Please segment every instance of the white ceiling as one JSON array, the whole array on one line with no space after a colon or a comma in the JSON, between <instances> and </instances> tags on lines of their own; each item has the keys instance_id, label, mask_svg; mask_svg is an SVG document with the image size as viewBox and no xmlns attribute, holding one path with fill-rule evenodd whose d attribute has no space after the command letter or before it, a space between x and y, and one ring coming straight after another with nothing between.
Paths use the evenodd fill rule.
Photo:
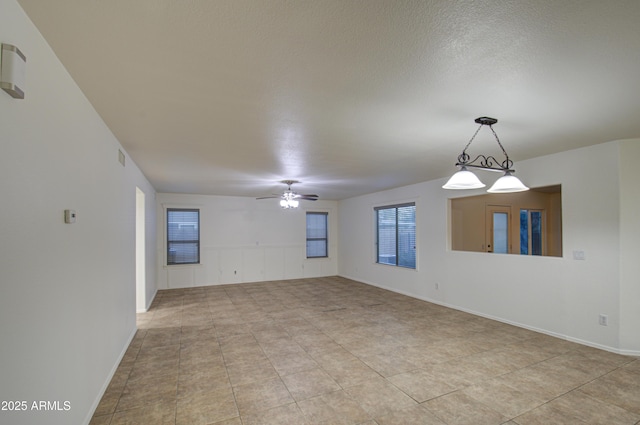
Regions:
<instances>
[{"instance_id":1,"label":"white ceiling","mask_svg":"<svg viewBox=\"0 0 640 425\"><path fill-rule=\"evenodd\" d=\"M608 141L640 136L640 0L524 0L518 1L380 0L18 0L79 86L157 191L261 197L286 188L278 180L299 179L294 191L317 194L323 199L339 199L447 176L455 171L455 159L477 128L474 119L482 115L498 118L495 129L516 167L519 160ZM480 133L469 152L484 153L498 147L487 130Z\"/></svg>"}]
</instances>

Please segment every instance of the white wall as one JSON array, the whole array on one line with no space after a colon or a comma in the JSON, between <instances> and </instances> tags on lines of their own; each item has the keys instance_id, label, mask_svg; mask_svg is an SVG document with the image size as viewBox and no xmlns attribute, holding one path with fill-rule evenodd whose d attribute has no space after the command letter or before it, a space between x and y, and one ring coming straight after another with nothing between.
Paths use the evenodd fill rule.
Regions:
<instances>
[{"instance_id":1,"label":"white wall","mask_svg":"<svg viewBox=\"0 0 640 425\"><path fill-rule=\"evenodd\" d=\"M0 400L26 400L28 412L0 412L0 423L65 425L87 423L135 329L135 270L134 265L135 187L140 187L149 198L148 210L155 215L154 190L129 157L124 168L118 161L120 145L68 74L15 0L0 0L0 42L17 45L27 57L26 99L17 101L0 90L0 200ZM31 411L33 401L69 402L70 411ZM77 210L76 224L64 224L64 209ZM154 292L155 268L154 263L147 279L150 293ZM151 237L155 230L152 214ZM148 251L155 251L155 240Z\"/></svg>"},{"instance_id":2,"label":"white wall","mask_svg":"<svg viewBox=\"0 0 640 425\"><path fill-rule=\"evenodd\" d=\"M640 188L637 184L640 180L640 169L637 164L640 157L640 139L621 141L620 150L620 161L621 169L620 180L621 190L620 233L621 237L620 256L620 345L631 352L640 353L640 259L638 245L640 233L640 221L638 214L640 210Z\"/></svg>"},{"instance_id":3,"label":"white wall","mask_svg":"<svg viewBox=\"0 0 640 425\"><path fill-rule=\"evenodd\" d=\"M136 256L136 263L140 255L140 262L136 264L136 311L140 313L148 311L157 292L156 261L156 254L155 250L156 242L156 195L155 191L148 183L144 188L136 187L136 234L135 238ZM144 220L144 231L139 234L137 229L138 221L137 213L140 208L141 220ZM139 236L144 239L139 247L138 242Z\"/></svg>"},{"instance_id":4,"label":"white wall","mask_svg":"<svg viewBox=\"0 0 640 425\"><path fill-rule=\"evenodd\" d=\"M339 274L405 294L614 351L640 353L637 314L638 291L637 267L639 228L632 218L637 216L637 189L629 187L623 191L626 235L622 243L620 235L619 142L612 142L516 163L517 175L532 188L558 184L562 185L563 231L563 257L536 257L451 251L448 242L448 198L484 193L480 191L464 192L440 189L446 178L350 199L339 202ZM416 271L375 264L374 206L413 200L417 206L417 226L418 266ZM627 263L622 289L620 266L621 248ZM586 261L573 260L573 250L585 251ZM609 325L605 327L598 324L599 313L609 315ZM638 171L630 163L626 169L638 179ZM492 173L479 176L490 186Z\"/></svg>"},{"instance_id":5,"label":"white wall","mask_svg":"<svg viewBox=\"0 0 640 425\"><path fill-rule=\"evenodd\" d=\"M157 197L157 245L158 285L159 289L287 279L337 275L337 259L337 202L320 200L312 202L302 201L299 209L284 210L279 207L277 199L258 200L254 198L160 193ZM166 208L200 208L201 264L166 266ZM306 211L328 212L329 238L329 258L306 259Z\"/></svg>"}]
</instances>

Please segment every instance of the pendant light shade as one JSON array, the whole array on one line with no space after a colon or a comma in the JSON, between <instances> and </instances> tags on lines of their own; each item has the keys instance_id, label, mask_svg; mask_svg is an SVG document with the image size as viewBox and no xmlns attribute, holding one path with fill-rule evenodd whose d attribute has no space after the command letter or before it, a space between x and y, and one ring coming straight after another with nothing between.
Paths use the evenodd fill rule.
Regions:
<instances>
[{"instance_id":1,"label":"pendant light shade","mask_svg":"<svg viewBox=\"0 0 640 425\"><path fill-rule=\"evenodd\" d=\"M506 172L504 176L500 177L491 187L487 192L492 193L505 193L520 192L530 190L519 179L511 174L511 172Z\"/></svg>"},{"instance_id":2,"label":"pendant light shade","mask_svg":"<svg viewBox=\"0 0 640 425\"><path fill-rule=\"evenodd\" d=\"M443 187L445 189L478 189L486 186L473 173L467 170L467 166L488 171L501 172L505 174L495 182L488 192L493 193L504 193L519 192L529 190L518 178L512 175L514 171L512 168L513 163L509 158L505 150L492 126L497 123L498 119L487 117L479 117L474 121L480 125L459 156L456 165L460 167L459 171L455 173ZM492 132L495 139L504 154L505 160L501 161L490 155L478 155L472 160L467 150L483 126L488 126Z\"/></svg>"},{"instance_id":3,"label":"pendant light shade","mask_svg":"<svg viewBox=\"0 0 640 425\"><path fill-rule=\"evenodd\" d=\"M476 189L485 187L486 185L480 181L476 175L469 171L464 166L450 178L445 185L441 186L445 189L461 190L462 189Z\"/></svg>"}]
</instances>

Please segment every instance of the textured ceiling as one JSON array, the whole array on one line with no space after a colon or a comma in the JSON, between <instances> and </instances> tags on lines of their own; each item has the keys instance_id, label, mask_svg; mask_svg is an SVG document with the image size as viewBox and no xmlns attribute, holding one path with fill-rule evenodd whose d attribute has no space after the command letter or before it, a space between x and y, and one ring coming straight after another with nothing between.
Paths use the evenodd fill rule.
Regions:
<instances>
[{"instance_id":1,"label":"textured ceiling","mask_svg":"<svg viewBox=\"0 0 640 425\"><path fill-rule=\"evenodd\" d=\"M618 139L640 137L640 1L564 0L535 1L267 0L18 0L116 137L159 192L260 196L286 189L278 180L293 179L302 181L293 190L320 195L324 199L339 199L447 176L454 172L455 159L478 126L472 120L483 115L500 119L495 129L516 166L519 160ZM483 131L471 149L492 150L496 144Z\"/></svg>"}]
</instances>

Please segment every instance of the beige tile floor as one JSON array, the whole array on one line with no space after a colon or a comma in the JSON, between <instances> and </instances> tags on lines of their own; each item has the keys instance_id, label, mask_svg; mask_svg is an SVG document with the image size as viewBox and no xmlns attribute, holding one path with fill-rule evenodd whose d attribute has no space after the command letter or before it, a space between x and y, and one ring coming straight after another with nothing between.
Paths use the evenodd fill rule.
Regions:
<instances>
[{"instance_id":1,"label":"beige tile floor","mask_svg":"<svg viewBox=\"0 0 640 425\"><path fill-rule=\"evenodd\" d=\"M606 352L439 306L339 277L333 277L159 291L149 312L138 315L138 330L96 411L90 425L153 424L199 425L316 424L328 425L495 424L525 425L574 424L640 424L640 359Z\"/></svg>"}]
</instances>

